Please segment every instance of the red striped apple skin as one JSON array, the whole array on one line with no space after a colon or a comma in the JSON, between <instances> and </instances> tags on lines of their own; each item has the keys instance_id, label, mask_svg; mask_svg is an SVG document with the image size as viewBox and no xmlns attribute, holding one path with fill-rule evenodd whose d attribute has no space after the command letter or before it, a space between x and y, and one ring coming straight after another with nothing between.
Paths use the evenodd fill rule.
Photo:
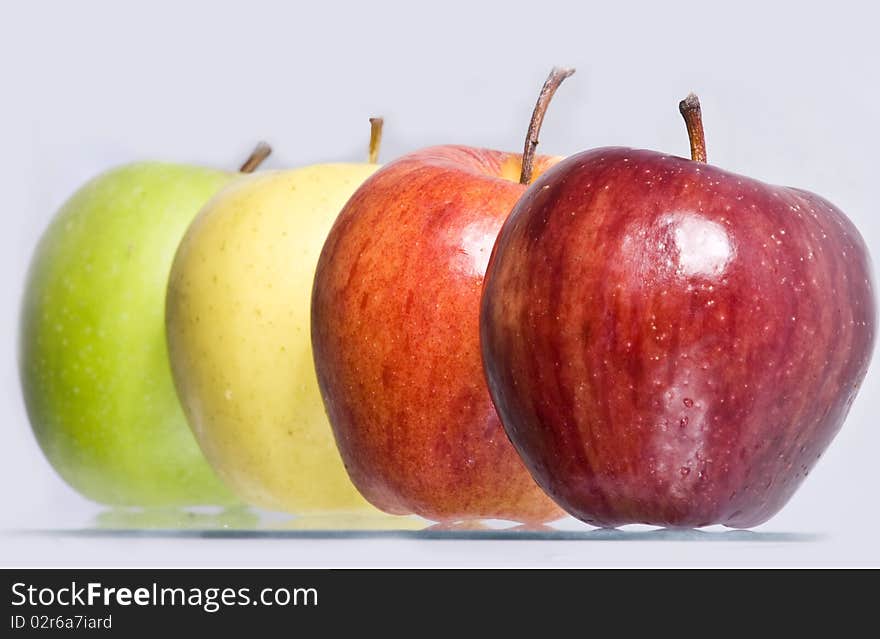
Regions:
<instances>
[{"instance_id":1,"label":"red striped apple skin","mask_svg":"<svg viewBox=\"0 0 880 639\"><path fill-rule=\"evenodd\" d=\"M319 385L344 463L355 485L370 502L389 513L414 513L436 521L491 518L541 522L558 518L564 514L535 484L505 435L491 401L482 370L479 340L479 306L485 269L499 229L525 187L502 175L517 177L521 161L518 155L448 145L412 153L382 168L360 187L342 211L325 244L317 268L312 301L312 343ZM539 171L555 160L541 157Z\"/></svg>"},{"instance_id":2,"label":"red striped apple skin","mask_svg":"<svg viewBox=\"0 0 880 639\"><path fill-rule=\"evenodd\" d=\"M499 236L487 274L480 318L483 357L491 394L508 434L538 484L573 516L602 527L639 522L680 528L719 524L747 528L766 521L788 501L840 428L867 371L875 336L875 303L867 248L852 222L827 200L805 191L769 185L701 163L648 151L606 147L572 156L546 172L519 201Z\"/></svg>"}]
</instances>

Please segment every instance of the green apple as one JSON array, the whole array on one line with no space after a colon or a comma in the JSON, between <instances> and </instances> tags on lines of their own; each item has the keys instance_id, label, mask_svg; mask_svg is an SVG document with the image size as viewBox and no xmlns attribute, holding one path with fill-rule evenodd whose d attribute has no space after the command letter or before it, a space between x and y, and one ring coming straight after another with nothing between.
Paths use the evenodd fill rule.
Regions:
<instances>
[{"instance_id":1,"label":"green apple","mask_svg":"<svg viewBox=\"0 0 880 639\"><path fill-rule=\"evenodd\" d=\"M174 378L188 421L210 464L241 499L264 508L311 515L332 512L374 511L350 483L334 441L318 388L311 350L310 327L310 300L313 277L323 243L337 215L350 196L379 166L371 163L317 165L250 176L228 186L206 205L191 225L179 247L170 276L166 306L167 339ZM379 137L374 125L374 151Z\"/></svg>"},{"instance_id":2,"label":"green apple","mask_svg":"<svg viewBox=\"0 0 880 639\"><path fill-rule=\"evenodd\" d=\"M27 410L36 438L53 467L73 488L92 500L113 505L166 506L231 503L234 499L205 461L191 433L174 390L166 349L163 308L167 281L174 253L189 223L208 199L238 176L235 172L153 162L133 164L114 169L88 182L65 203L42 236L30 266L21 316L20 371ZM268 153L268 147L259 147L249 161L252 166Z\"/></svg>"}]
</instances>

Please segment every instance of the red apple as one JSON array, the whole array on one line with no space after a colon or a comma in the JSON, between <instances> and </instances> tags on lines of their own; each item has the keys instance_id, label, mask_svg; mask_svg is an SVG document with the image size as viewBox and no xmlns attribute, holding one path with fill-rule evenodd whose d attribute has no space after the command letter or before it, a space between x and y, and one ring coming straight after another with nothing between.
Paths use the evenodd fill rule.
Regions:
<instances>
[{"instance_id":1,"label":"red apple","mask_svg":"<svg viewBox=\"0 0 880 639\"><path fill-rule=\"evenodd\" d=\"M388 513L414 513L433 520L496 518L537 522L559 518L563 512L537 487L504 433L489 396L482 370L479 340L479 304L486 265L500 227L527 186L518 182L523 162L521 155L459 146L438 146L407 155L381 169L362 185L342 211L325 244L317 268L312 301L312 342L319 384L340 452L353 482L367 499ZM538 174L558 159L539 156L534 165Z\"/></svg>"},{"instance_id":2,"label":"red apple","mask_svg":"<svg viewBox=\"0 0 880 639\"><path fill-rule=\"evenodd\" d=\"M875 304L867 248L855 227L839 209L821 197L799 189L774 186L695 161L644 150L605 148L577 154L560 163L535 182L517 204L499 236L486 278L481 315L483 357L490 390L508 435L539 485L572 515L601 527L635 523L688 527L715 524L746 528L766 521L786 503L839 430L868 368L875 335ZM682 103L697 160L705 160L698 102L693 97Z\"/></svg>"}]
</instances>

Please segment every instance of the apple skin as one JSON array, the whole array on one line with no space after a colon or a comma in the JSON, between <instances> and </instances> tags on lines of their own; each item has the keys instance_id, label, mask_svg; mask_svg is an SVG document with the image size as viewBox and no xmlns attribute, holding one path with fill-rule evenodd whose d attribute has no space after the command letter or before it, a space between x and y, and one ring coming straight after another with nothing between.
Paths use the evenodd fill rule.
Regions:
<instances>
[{"instance_id":1,"label":"apple skin","mask_svg":"<svg viewBox=\"0 0 880 639\"><path fill-rule=\"evenodd\" d=\"M572 515L600 527L639 523L691 528L719 523L732 527L751 527L766 521L788 501L840 428L867 371L875 336L875 305L869 257L861 235L843 213L823 198L802 190L773 186L701 163L648 151L607 147L574 155L544 174L519 201L500 234L487 274L481 312L481 337L487 382L507 433L540 486Z\"/></svg>"},{"instance_id":2,"label":"apple skin","mask_svg":"<svg viewBox=\"0 0 880 639\"><path fill-rule=\"evenodd\" d=\"M70 486L94 501L113 505L157 507L237 503L208 465L190 431L175 392L166 350L163 313L166 284L176 248L188 225L204 202L236 177L236 173L169 163L145 162L115 168L88 182L64 204L41 238L30 264L21 315L19 366L26 407L34 433L50 463Z\"/></svg>"},{"instance_id":3,"label":"apple skin","mask_svg":"<svg viewBox=\"0 0 880 639\"><path fill-rule=\"evenodd\" d=\"M363 184L345 206L330 233L319 258L312 298L312 341L319 386L346 469L360 492L379 509L396 514L415 513L431 520L454 520L486 517L526 521L558 519L563 513L537 487L506 437L488 394L480 360L478 313L484 271L499 228L526 187L517 183L520 165L519 155L458 146L442 146L416 151L384 167ZM539 172L556 160L544 157L535 164Z\"/></svg>"},{"instance_id":4,"label":"apple skin","mask_svg":"<svg viewBox=\"0 0 880 639\"><path fill-rule=\"evenodd\" d=\"M362 498L348 478L333 439L315 377L309 326L311 289L319 253L337 214L359 185L379 168L374 164L338 163L313 165L284 171L265 171L240 179L218 193L198 214L180 244L170 273L166 303L166 331L172 372L180 400L193 433L215 471L243 501L263 508L312 515L343 512L392 519L378 512Z\"/></svg>"}]
</instances>

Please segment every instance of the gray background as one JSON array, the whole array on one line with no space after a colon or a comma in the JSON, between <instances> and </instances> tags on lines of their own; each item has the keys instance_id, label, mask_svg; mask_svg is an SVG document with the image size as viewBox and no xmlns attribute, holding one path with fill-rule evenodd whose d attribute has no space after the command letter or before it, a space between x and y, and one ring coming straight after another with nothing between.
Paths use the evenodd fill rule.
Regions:
<instances>
[{"instance_id":1,"label":"gray background","mask_svg":"<svg viewBox=\"0 0 880 639\"><path fill-rule=\"evenodd\" d=\"M265 2L3 2L0 20L0 172L3 176L3 246L0 255L0 366L2 529L87 524L99 509L77 496L55 476L33 441L24 413L17 380L15 334L23 277L34 243L60 203L87 178L112 165L136 159L165 159L235 168L257 139L267 138L277 150L268 166L285 167L328 160L363 160L370 114L386 116L383 160L431 143L463 143L518 151L538 88L552 64L575 66L579 72L561 88L545 122L541 150L562 155L601 145L629 145L687 155L687 139L675 105L691 89L702 97L710 163L765 180L808 188L832 200L854 220L876 256L880 253L876 148L880 140L877 15L869 3L667 2L394 2L382 0L346 4ZM355 565L510 564L880 564L874 536L878 523L880 372L874 365L840 435L791 503L760 532L818 533L819 540L786 542L774 537L745 541L647 543L367 541L244 541L76 539L15 534L0 544L0 564L95 563Z\"/></svg>"}]
</instances>

